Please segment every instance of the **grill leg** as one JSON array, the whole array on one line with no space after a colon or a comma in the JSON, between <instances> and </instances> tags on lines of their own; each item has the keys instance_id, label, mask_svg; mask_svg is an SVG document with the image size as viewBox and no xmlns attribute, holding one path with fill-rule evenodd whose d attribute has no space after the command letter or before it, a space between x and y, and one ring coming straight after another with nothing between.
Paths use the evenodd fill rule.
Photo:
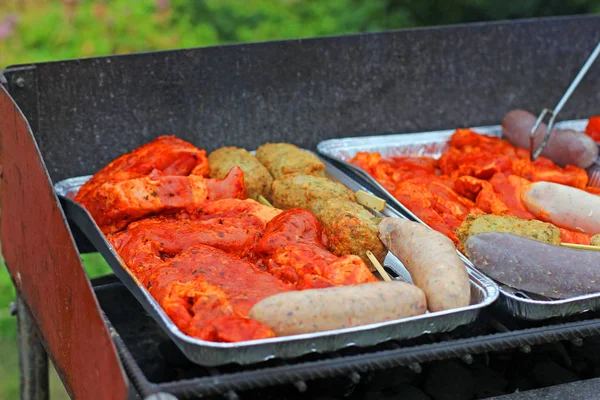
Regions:
<instances>
[{"instance_id":1,"label":"grill leg","mask_svg":"<svg viewBox=\"0 0 600 400\"><path fill-rule=\"evenodd\" d=\"M37 328L24 301L17 295L16 302L18 347L20 374L20 386L21 400L49 400L48 368L48 358L39 336Z\"/></svg>"}]
</instances>

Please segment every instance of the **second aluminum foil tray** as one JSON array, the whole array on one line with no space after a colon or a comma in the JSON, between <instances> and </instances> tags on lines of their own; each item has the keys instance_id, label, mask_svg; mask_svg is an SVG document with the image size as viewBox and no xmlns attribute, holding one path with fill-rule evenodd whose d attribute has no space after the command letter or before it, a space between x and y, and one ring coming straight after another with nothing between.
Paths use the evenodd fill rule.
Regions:
<instances>
[{"instance_id":1,"label":"second aluminum foil tray","mask_svg":"<svg viewBox=\"0 0 600 400\"><path fill-rule=\"evenodd\" d=\"M364 170L348 162L359 152L379 152L383 157L404 156L426 156L439 158L448 147L448 143L455 130L446 130L414 133L383 135L326 140L318 144L318 152L328 159L340 164L370 188L378 195L384 198L389 204L412 220L426 224L422 221ZM555 300L518 291L505 285L499 284L501 295L496 305L518 318L528 320L540 320L556 317L562 317L577 314L591 310L600 309L600 294L593 294L566 299ZM584 132L588 120L572 120L557 123L554 128L561 129L572 129ZM501 126L487 126L470 128L479 133L497 137L502 137ZM470 267L475 268L463 254L459 253L461 257Z\"/></svg>"}]
</instances>

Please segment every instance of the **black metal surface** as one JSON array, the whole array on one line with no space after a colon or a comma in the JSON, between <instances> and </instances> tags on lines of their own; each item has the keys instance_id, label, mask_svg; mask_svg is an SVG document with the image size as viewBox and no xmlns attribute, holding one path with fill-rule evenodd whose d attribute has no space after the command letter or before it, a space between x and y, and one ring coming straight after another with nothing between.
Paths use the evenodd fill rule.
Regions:
<instances>
[{"instance_id":1,"label":"black metal surface","mask_svg":"<svg viewBox=\"0 0 600 400\"><path fill-rule=\"evenodd\" d=\"M415 29L384 33L230 46L40 64L35 65L36 96L19 96L19 90L31 90L27 79L23 88L8 86L32 124L40 148L53 180L92 173L117 156L161 134L175 134L209 150L225 144L253 148L266 141L289 141L312 149L325 138L439 129L458 126L494 124L511 108L522 107L535 113L557 101L600 38L600 16L585 16ZM585 117L595 111L600 100L600 65L595 65L565 108L561 118ZM8 70L7 80L16 82L24 73Z\"/></svg>"},{"instance_id":2,"label":"black metal surface","mask_svg":"<svg viewBox=\"0 0 600 400\"><path fill-rule=\"evenodd\" d=\"M38 94L37 77L35 66L23 66L15 69L9 73L5 73L6 87L13 98L27 119L33 132L38 132L38 103L37 98Z\"/></svg>"},{"instance_id":3,"label":"black metal surface","mask_svg":"<svg viewBox=\"0 0 600 400\"><path fill-rule=\"evenodd\" d=\"M473 327L417 340L390 343L369 349L349 349L324 356L312 355L288 362L273 361L246 367L232 365L216 368L205 368L194 365L186 359L168 339L121 283L106 276L101 281L95 282L95 290L100 303L115 331L115 341L125 368L137 390L145 396L159 392L172 393L180 399L219 395L224 396L233 393L244 398L298 398L304 396L326 395L339 399L347 391L367 392L375 390L373 382L383 375L392 379L386 384L395 385L394 378L410 376L414 383L428 391L424 376L431 377L440 368L456 362L470 369L482 368L486 361L488 369L500 369L495 364L513 363L516 370L521 364L567 357L573 365L576 355L588 352L600 362L600 356L593 356L600 346L600 314L576 317L565 323L548 326L534 323L525 324L510 319L501 323L487 315ZM578 375L583 379L594 376L589 367ZM515 388L511 387L505 391L492 394L510 393ZM520 383L521 390L535 387L525 387ZM568 355L563 348L569 348Z\"/></svg>"}]
</instances>

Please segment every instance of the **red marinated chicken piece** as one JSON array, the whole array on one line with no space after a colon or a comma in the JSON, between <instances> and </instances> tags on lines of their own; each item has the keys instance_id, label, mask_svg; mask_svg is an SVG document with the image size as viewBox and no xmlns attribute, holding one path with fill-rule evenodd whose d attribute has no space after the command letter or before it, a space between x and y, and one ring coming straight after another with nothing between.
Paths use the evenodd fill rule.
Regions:
<instances>
[{"instance_id":1,"label":"red marinated chicken piece","mask_svg":"<svg viewBox=\"0 0 600 400\"><path fill-rule=\"evenodd\" d=\"M201 339L215 341L242 341L273 337L274 333L269 327L246 318L251 308L264 298L293 289L271 275L258 269L254 264L209 246L196 245L172 258L167 258L160 268L150 269L147 274L140 273L138 277L176 325L185 333Z\"/></svg>"},{"instance_id":2,"label":"red marinated chicken piece","mask_svg":"<svg viewBox=\"0 0 600 400\"><path fill-rule=\"evenodd\" d=\"M509 210L500 197L494 190L491 184L487 181L468 176L463 176L455 180L455 191L470 199L475 198L475 203L483 212L501 215L502 214L507 214Z\"/></svg>"},{"instance_id":3,"label":"red marinated chicken piece","mask_svg":"<svg viewBox=\"0 0 600 400\"><path fill-rule=\"evenodd\" d=\"M125 230L107 237L129 269L150 292L173 321L185 333L205 340L231 342L274 337L270 328L246 317L251 307L263 298L294 288L254 265L239 258L245 256L262 235L268 222L281 211L264 206L252 200L226 199L203 204L201 209L169 216L153 217L131 223Z\"/></svg>"},{"instance_id":4,"label":"red marinated chicken piece","mask_svg":"<svg viewBox=\"0 0 600 400\"><path fill-rule=\"evenodd\" d=\"M439 202L440 198L432 193L425 185L409 180L399 184L397 190L393 193L395 197L417 216L420 219L433 229L439 231L448 237L458 244L458 239L454 232L456 228L462 221L450 213L444 213L450 210Z\"/></svg>"},{"instance_id":5,"label":"red marinated chicken piece","mask_svg":"<svg viewBox=\"0 0 600 400\"><path fill-rule=\"evenodd\" d=\"M149 175L153 172L158 176L179 176L196 175L208 177L208 159L205 151L199 149L187 142L172 136L161 136L153 141L117 158L99 171L81 188L74 199L82 204L87 202L87 197L104 183L114 183L142 177Z\"/></svg>"},{"instance_id":6,"label":"red marinated chicken piece","mask_svg":"<svg viewBox=\"0 0 600 400\"><path fill-rule=\"evenodd\" d=\"M521 200L521 195L523 191L531 182L525 179L515 175L509 175L508 177L502 173L498 173L493 176L490 182L495 192L498 193L503 202L509 210L506 213L522 219L534 219L534 216L527 211Z\"/></svg>"},{"instance_id":7,"label":"red marinated chicken piece","mask_svg":"<svg viewBox=\"0 0 600 400\"><path fill-rule=\"evenodd\" d=\"M193 218L200 219L238 218L243 217L254 217L262 221L265 226L271 220L282 212L282 210L261 204L254 200L248 199L227 198L219 200L207 202L203 204L188 215Z\"/></svg>"},{"instance_id":8,"label":"red marinated chicken piece","mask_svg":"<svg viewBox=\"0 0 600 400\"><path fill-rule=\"evenodd\" d=\"M209 179L199 176L151 176L114 183L106 183L97 188L85 200L82 204L90 213L104 233L110 233L122 229L132 222L152 214L173 212L199 206L208 200L215 200L227 198L246 199L246 192L243 179L243 172L239 167L234 167L223 180Z\"/></svg>"},{"instance_id":9,"label":"red marinated chicken piece","mask_svg":"<svg viewBox=\"0 0 600 400\"><path fill-rule=\"evenodd\" d=\"M323 233L321 225L310 212L300 209L291 209L283 212L269 222L263 237L252 249L259 264L263 266L271 273L284 281L292 284L301 289L373 282L377 280L359 257L352 255L338 257L327 250L323 242Z\"/></svg>"},{"instance_id":10,"label":"red marinated chicken piece","mask_svg":"<svg viewBox=\"0 0 600 400\"><path fill-rule=\"evenodd\" d=\"M395 191L399 183L405 180L413 178L430 176L435 174L437 164L437 160L427 157L392 157L388 160L383 160L381 154L377 153L358 152L350 162L364 169L387 189L391 192Z\"/></svg>"},{"instance_id":11,"label":"red marinated chicken piece","mask_svg":"<svg viewBox=\"0 0 600 400\"><path fill-rule=\"evenodd\" d=\"M533 182L542 181L551 182L574 187L582 189L586 187L588 180L588 176L585 170L571 165L561 168L548 159L541 157L534 162L532 162L527 158L513 162L513 169L515 174Z\"/></svg>"},{"instance_id":12,"label":"red marinated chicken piece","mask_svg":"<svg viewBox=\"0 0 600 400\"><path fill-rule=\"evenodd\" d=\"M195 323L190 329L189 334L200 338L204 340L215 342L237 342L251 340L255 340L276 337L271 328L253 319L238 317L220 317L201 323L198 330Z\"/></svg>"},{"instance_id":13,"label":"red marinated chicken piece","mask_svg":"<svg viewBox=\"0 0 600 400\"><path fill-rule=\"evenodd\" d=\"M203 244L219 249L235 256L242 257L246 256L248 251L261 236L264 229L264 223L255 217L221 218L204 220L182 219L163 217L150 217L130 224L125 230L109 236L109 240L120 256L130 267L136 273L141 272L151 266L162 263L162 257L176 255L197 244Z\"/></svg>"},{"instance_id":14,"label":"red marinated chicken piece","mask_svg":"<svg viewBox=\"0 0 600 400\"><path fill-rule=\"evenodd\" d=\"M160 216L147 218L131 223L122 231L108 235L108 239L120 256L133 272L140 273L149 268L162 263L162 257L166 256L171 257L197 244L202 244L217 248L235 256L246 257L250 249L262 236L268 222L282 211L265 206L253 200L225 199L203 204L201 209L195 212L168 216Z\"/></svg>"},{"instance_id":15,"label":"red marinated chicken piece","mask_svg":"<svg viewBox=\"0 0 600 400\"><path fill-rule=\"evenodd\" d=\"M516 154L515 149L510 143L497 137L479 134L471 129L457 129L454 133L450 140L450 146L466 153L470 153L474 152L481 153L489 153L506 156L514 158Z\"/></svg>"},{"instance_id":16,"label":"red marinated chicken piece","mask_svg":"<svg viewBox=\"0 0 600 400\"><path fill-rule=\"evenodd\" d=\"M441 205L445 206L446 212L462 221L468 215L472 213L477 214L481 213L474 202L466 198L461 196L453 190L453 186L449 187L442 180L437 177L427 184L427 189L436 197L436 201Z\"/></svg>"},{"instance_id":17,"label":"red marinated chicken piece","mask_svg":"<svg viewBox=\"0 0 600 400\"><path fill-rule=\"evenodd\" d=\"M479 134L469 129L457 129L450 140L451 147L441 156L439 163L442 174L458 177L465 175L473 176L482 179L488 179L497 172L506 172L510 173L512 166L512 160L517 158L516 152L513 146L507 142L497 138Z\"/></svg>"},{"instance_id":18,"label":"red marinated chicken piece","mask_svg":"<svg viewBox=\"0 0 600 400\"><path fill-rule=\"evenodd\" d=\"M590 245L591 235L581 232L576 232L559 227L561 235L561 242L568 243Z\"/></svg>"},{"instance_id":19,"label":"red marinated chicken piece","mask_svg":"<svg viewBox=\"0 0 600 400\"><path fill-rule=\"evenodd\" d=\"M440 158L440 167L442 173L455 178L466 176L472 176L477 178L486 180L492 177L495 173L502 172L511 172L512 165L512 161L509 157L490 153L471 152L465 153L457 148L452 148Z\"/></svg>"},{"instance_id":20,"label":"red marinated chicken piece","mask_svg":"<svg viewBox=\"0 0 600 400\"><path fill-rule=\"evenodd\" d=\"M600 116L592 116L588 121L588 123L586 127L586 134L596 141L596 142L600 142Z\"/></svg>"}]
</instances>

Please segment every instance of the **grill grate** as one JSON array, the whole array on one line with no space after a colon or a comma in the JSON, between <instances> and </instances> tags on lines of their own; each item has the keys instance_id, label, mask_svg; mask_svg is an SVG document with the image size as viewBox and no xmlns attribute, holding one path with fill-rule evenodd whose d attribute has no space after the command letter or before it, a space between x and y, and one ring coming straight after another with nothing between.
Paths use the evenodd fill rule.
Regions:
<instances>
[{"instance_id":1,"label":"grill grate","mask_svg":"<svg viewBox=\"0 0 600 400\"><path fill-rule=\"evenodd\" d=\"M405 380L409 377L420 384L424 390L432 390L425 377L429 372L443 367L450 360L455 360L468 370L482 367L493 370L499 365L512 365L505 374L521 365L548 358L565 367L573 367L578 355L590 341L582 339L592 336L600 336L600 314L590 313L570 318L554 325L550 322L534 323L505 319L484 313L474 326L460 328L450 333L431 335L407 341L386 343L369 349L351 348L325 355L313 354L289 361L273 360L250 366L227 365L216 368L205 368L191 363L185 358L123 286L113 276L94 281L96 293L113 331L116 345L132 383L143 396L159 392L171 393L180 399L195 398L202 396L221 396L229 399L261 397L266 399L271 391L274 398L294 398L300 396L326 395L334 398L362 396L373 389L374 382L381 386L382 376L387 376L388 384L393 386L398 379ZM508 381L506 392L523 387L523 383ZM596 367L600 373L600 356L596 363L586 364L590 371ZM591 376L589 370L581 378ZM533 388L540 385L534 382Z\"/></svg>"}]
</instances>

